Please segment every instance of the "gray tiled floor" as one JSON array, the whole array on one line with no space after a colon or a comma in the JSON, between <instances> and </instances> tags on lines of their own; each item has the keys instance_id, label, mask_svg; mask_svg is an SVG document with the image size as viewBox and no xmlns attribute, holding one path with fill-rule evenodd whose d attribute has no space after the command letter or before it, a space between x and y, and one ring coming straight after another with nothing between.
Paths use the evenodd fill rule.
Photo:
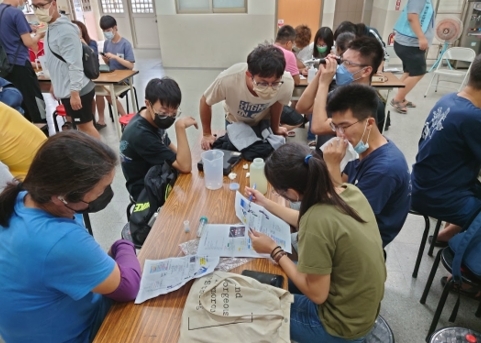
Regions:
<instances>
[{"instance_id":1,"label":"gray tiled floor","mask_svg":"<svg viewBox=\"0 0 481 343\"><path fill-rule=\"evenodd\" d=\"M396 342L401 343L423 342L442 289L438 279L447 274L441 266L425 306L418 303L434 258L424 255L418 278L414 280L411 275L424 225L423 219L419 217L409 216L403 229L399 235L387 248L388 257L387 262L388 278L386 284L385 296L382 304L381 313L389 323L395 334ZM183 92L182 109L183 116L190 115L199 120L198 107L199 100L203 92L221 70L162 69L160 59L152 58L148 52L137 52L136 68L141 72L135 79L135 85L137 89L141 106L143 102L143 90L149 79L166 75L175 79L179 84ZM443 95L456 90L457 85L449 84L434 94L434 87L425 100L423 95L431 76L429 73L417 86L408 98L419 106L415 109L410 110L406 116L391 111L392 125L385 135L393 140L404 153L410 165L414 162L418 141L425 118L437 99ZM125 181L120 169L118 167L113 186L115 193L114 199L107 209L91 217L95 237L105 250L120 236L120 232L126 221L125 209L128 203L128 195L124 185ZM457 325L466 326L481 332L481 321L473 316L478 303L463 299L456 323ZM108 127L101 132L104 141L117 151L118 142L112 123L108 121ZM221 106L217 104L214 108L213 127L221 129L224 123ZM454 304L454 296L450 296L439 326L449 326L447 319ZM191 144L198 141L200 131L190 127L188 134ZM302 140L305 136L305 129L298 129L296 140ZM171 130L171 136L175 142L175 133Z\"/></svg>"}]
</instances>

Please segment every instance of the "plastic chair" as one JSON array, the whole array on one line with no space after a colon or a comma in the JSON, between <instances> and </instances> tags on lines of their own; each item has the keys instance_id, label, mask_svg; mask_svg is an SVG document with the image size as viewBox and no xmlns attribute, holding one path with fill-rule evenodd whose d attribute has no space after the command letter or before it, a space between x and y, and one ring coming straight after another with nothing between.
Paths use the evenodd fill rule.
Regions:
<instances>
[{"instance_id":1,"label":"plastic chair","mask_svg":"<svg viewBox=\"0 0 481 343\"><path fill-rule=\"evenodd\" d=\"M55 130L56 132L60 132L59 125L58 127L57 117L59 117L59 116L63 118L64 124L66 121L66 116L67 116L65 108L61 103L60 105L56 106L56 110L53 113L53 118Z\"/></svg>"},{"instance_id":2,"label":"plastic chair","mask_svg":"<svg viewBox=\"0 0 481 343\"><path fill-rule=\"evenodd\" d=\"M460 92L466 82L468 76L474 59L477 56L474 50L470 48L452 47L445 51L442 56L440 62L437 66L433 73L432 77L424 95L425 98L435 77L437 77L435 92L437 92L439 81L440 74L441 75L449 77L449 79L442 81L451 82L456 82L451 80L454 78L464 78L459 88ZM448 65L450 61L459 61L468 62L469 66L466 71L454 70L447 68L443 67L442 60L448 60Z\"/></svg>"},{"instance_id":3,"label":"plastic chair","mask_svg":"<svg viewBox=\"0 0 481 343\"><path fill-rule=\"evenodd\" d=\"M130 90L129 88L128 90L127 90L119 95L119 98L122 98L126 97L126 108L128 114L129 111L129 99L128 95L127 98L126 96ZM109 102L108 104L110 117L112 121L113 122L114 122L114 118L113 113L112 106ZM135 87L132 87L133 90L136 103L136 108L139 108L138 101L137 92Z\"/></svg>"},{"instance_id":4,"label":"plastic chair","mask_svg":"<svg viewBox=\"0 0 481 343\"><path fill-rule=\"evenodd\" d=\"M409 210L409 214L418 215L423 217L425 221L425 227L419 248L415 265L412 275L413 278L417 278L418 272L424 251L428 237L430 229L430 221L428 216L413 210ZM437 219L437 223L434 232L432 241L429 248L428 255L432 257L433 255L433 251L435 247L435 238L438 234L441 226L442 221Z\"/></svg>"},{"instance_id":5,"label":"plastic chair","mask_svg":"<svg viewBox=\"0 0 481 343\"><path fill-rule=\"evenodd\" d=\"M434 262L427 282L422 296L420 300L420 304L425 304L428 294L437 270L440 262L441 262L448 272L452 273L452 264L454 257L454 252L448 247L440 250L437 254ZM454 288L455 284L454 279L450 278L444 287L442 294L440 298L429 329L426 340L427 342L435 330L446 301L450 291ZM462 282L469 285L477 288L481 288L481 280L464 268L462 268ZM455 322L456 317L460 301L459 297L449 319L450 322ZM476 317L481 318L481 301L475 314Z\"/></svg>"},{"instance_id":6,"label":"plastic chair","mask_svg":"<svg viewBox=\"0 0 481 343\"><path fill-rule=\"evenodd\" d=\"M124 116L121 116L119 119L119 124L120 122L122 132L124 131L125 127L129 124L130 120L134 117L136 113L130 113Z\"/></svg>"}]
</instances>

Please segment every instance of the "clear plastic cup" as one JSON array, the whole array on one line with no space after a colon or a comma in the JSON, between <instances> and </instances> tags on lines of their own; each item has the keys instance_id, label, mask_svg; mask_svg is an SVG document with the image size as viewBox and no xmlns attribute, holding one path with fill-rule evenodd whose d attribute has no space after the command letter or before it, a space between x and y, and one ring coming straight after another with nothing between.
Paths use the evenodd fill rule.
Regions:
<instances>
[{"instance_id":1,"label":"clear plastic cup","mask_svg":"<svg viewBox=\"0 0 481 343\"><path fill-rule=\"evenodd\" d=\"M222 187L223 181L223 160L224 152L217 150L209 150L202 153L201 156L203 163L203 167L205 184L206 188L212 190L216 190Z\"/></svg>"}]
</instances>

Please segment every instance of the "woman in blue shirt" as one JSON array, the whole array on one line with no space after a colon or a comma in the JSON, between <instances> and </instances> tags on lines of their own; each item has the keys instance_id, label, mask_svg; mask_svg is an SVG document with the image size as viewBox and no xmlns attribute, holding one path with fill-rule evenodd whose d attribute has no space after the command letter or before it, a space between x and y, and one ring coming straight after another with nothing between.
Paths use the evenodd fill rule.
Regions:
<instances>
[{"instance_id":1,"label":"woman in blue shirt","mask_svg":"<svg viewBox=\"0 0 481 343\"><path fill-rule=\"evenodd\" d=\"M0 195L0 288L0 336L10 343L45 342L79 342L84 343L92 341L109 308L111 301L131 301L136 297L140 282L140 266L132 243L124 240L115 241L107 254L87 232L78 214L99 211L106 207L113 195L110 185L114 176L117 159L115 152L103 143L78 131L66 131L49 138L38 151L23 182L11 181Z\"/></svg>"},{"instance_id":2,"label":"woman in blue shirt","mask_svg":"<svg viewBox=\"0 0 481 343\"><path fill-rule=\"evenodd\" d=\"M84 23L74 20L71 22L75 24L79 27L81 35L81 41L85 44L89 46L95 53L98 57L98 46L96 41L90 38L87 28Z\"/></svg>"}]
</instances>

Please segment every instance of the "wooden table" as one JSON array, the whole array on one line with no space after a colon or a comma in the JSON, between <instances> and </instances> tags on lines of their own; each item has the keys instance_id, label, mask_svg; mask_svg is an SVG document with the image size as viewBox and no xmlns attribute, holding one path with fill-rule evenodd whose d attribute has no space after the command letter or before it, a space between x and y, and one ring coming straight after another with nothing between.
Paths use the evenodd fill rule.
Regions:
<instances>
[{"instance_id":1,"label":"wooden table","mask_svg":"<svg viewBox=\"0 0 481 343\"><path fill-rule=\"evenodd\" d=\"M155 223L138 256L142 267L146 259L161 259L170 257L183 256L179 247L180 243L196 238L197 226L201 216L207 216L210 223L238 223L239 219L235 215L234 207L235 191L229 190L230 180L225 176L222 189L213 191L207 190L204 185L203 174L198 172L196 165L198 159L193 159L194 171L190 174L183 174L179 176L172 192L160 212ZM185 302L193 281L191 281L180 289L174 292L154 298L139 305L134 305L133 302L124 304L115 304L109 312L94 341L96 343L129 342L149 342L176 343L179 339L181 318ZM281 268L267 259L253 259L253 260L231 271L239 274L242 270L247 269L283 275L285 280L284 288L288 279ZM239 183L242 191L249 180L244 176L248 170L242 170L242 165L247 162L241 161L232 171L238 174L235 182ZM284 204L284 200L269 188L267 196L274 200ZM191 233L184 233L183 220L190 220ZM199 152L192 156L201 156Z\"/></svg>"},{"instance_id":2,"label":"wooden table","mask_svg":"<svg viewBox=\"0 0 481 343\"><path fill-rule=\"evenodd\" d=\"M134 70L116 70L109 73L100 73L99 78L92 81L97 85L106 87L112 99L116 99L116 91L115 87L121 82L127 80L130 87L130 91L131 101L133 105L134 110L138 112L137 104L134 97L133 86L133 76L139 73L138 71ZM48 93L50 90L51 82L50 78L43 75L39 75L38 78L42 92ZM121 134L121 127L117 117L118 110L116 101L112 101L113 111L116 119L114 121L117 134L120 140Z\"/></svg>"}]
</instances>

